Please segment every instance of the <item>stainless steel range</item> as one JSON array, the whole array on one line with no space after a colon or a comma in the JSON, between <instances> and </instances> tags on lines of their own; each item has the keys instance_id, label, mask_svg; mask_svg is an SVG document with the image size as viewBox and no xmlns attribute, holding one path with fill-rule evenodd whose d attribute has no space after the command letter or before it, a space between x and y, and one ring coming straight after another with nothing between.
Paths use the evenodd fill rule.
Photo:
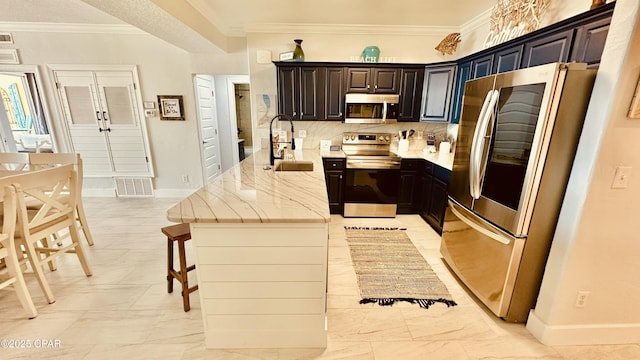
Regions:
<instances>
[{"instance_id":1,"label":"stainless steel range","mask_svg":"<svg viewBox=\"0 0 640 360\"><path fill-rule=\"evenodd\" d=\"M392 138L392 134L386 133L370 133L348 132L343 134L342 148L346 155L346 171L344 211L343 216L348 217L395 217L397 208L400 183L400 175L401 157L390 151L390 145Z\"/></svg>"}]
</instances>

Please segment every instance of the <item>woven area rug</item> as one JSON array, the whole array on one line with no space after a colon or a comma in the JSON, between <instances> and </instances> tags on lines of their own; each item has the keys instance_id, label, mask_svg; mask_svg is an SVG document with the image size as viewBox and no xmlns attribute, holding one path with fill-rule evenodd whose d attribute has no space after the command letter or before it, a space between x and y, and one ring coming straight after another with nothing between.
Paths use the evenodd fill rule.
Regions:
<instances>
[{"instance_id":1,"label":"woven area rug","mask_svg":"<svg viewBox=\"0 0 640 360\"><path fill-rule=\"evenodd\" d=\"M428 309L432 305L436 303L443 303L449 307L457 305L453 300L448 290L410 240L404 229L389 227L351 227L345 226L346 237L356 274L361 296L361 304L374 302L384 306L389 306L398 301L416 303L422 308Z\"/></svg>"}]
</instances>

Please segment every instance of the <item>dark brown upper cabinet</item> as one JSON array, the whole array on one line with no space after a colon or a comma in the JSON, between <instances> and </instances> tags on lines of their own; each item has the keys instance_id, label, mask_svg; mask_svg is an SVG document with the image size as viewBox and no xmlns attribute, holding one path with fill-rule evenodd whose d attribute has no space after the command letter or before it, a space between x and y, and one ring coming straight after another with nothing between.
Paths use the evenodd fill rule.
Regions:
<instances>
[{"instance_id":1,"label":"dark brown upper cabinet","mask_svg":"<svg viewBox=\"0 0 640 360\"><path fill-rule=\"evenodd\" d=\"M325 101L324 106L325 120L331 120L340 121L344 120L344 106L345 72L343 67L327 67L325 71L325 76L324 80L325 86L325 92L324 97Z\"/></svg>"},{"instance_id":2,"label":"dark brown upper cabinet","mask_svg":"<svg viewBox=\"0 0 640 360\"><path fill-rule=\"evenodd\" d=\"M402 68L401 73L400 93L399 95L400 107L398 117L398 122L416 122L420 120L421 100L423 90L424 68Z\"/></svg>"},{"instance_id":3,"label":"dark brown upper cabinet","mask_svg":"<svg viewBox=\"0 0 640 360\"><path fill-rule=\"evenodd\" d=\"M346 93L369 93L392 94L399 94L399 69L395 68L389 68L385 67L381 68L353 67L349 67L346 71L347 82L346 89Z\"/></svg>"},{"instance_id":4,"label":"dark brown upper cabinet","mask_svg":"<svg viewBox=\"0 0 640 360\"><path fill-rule=\"evenodd\" d=\"M324 120L324 84L325 68L319 67L303 67L290 65L292 66L278 66L278 113L291 116L295 120Z\"/></svg>"}]
</instances>

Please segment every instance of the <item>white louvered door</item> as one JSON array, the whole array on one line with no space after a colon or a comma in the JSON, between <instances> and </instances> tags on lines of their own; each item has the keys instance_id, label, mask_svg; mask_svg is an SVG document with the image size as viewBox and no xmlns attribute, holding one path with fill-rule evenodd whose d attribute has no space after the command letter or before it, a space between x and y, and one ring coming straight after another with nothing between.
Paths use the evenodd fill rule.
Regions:
<instances>
[{"instance_id":1,"label":"white louvered door","mask_svg":"<svg viewBox=\"0 0 640 360\"><path fill-rule=\"evenodd\" d=\"M63 112L67 123L74 151L80 153L84 160L84 172L86 176L152 176L146 146L146 139L141 123L143 118L138 105L134 74L129 71L65 71L54 71Z\"/></svg>"},{"instance_id":2,"label":"white louvered door","mask_svg":"<svg viewBox=\"0 0 640 360\"><path fill-rule=\"evenodd\" d=\"M136 103L135 91L133 78L131 72L96 72L95 74L100 102L102 106L102 119L110 147L113 170L118 174L144 173L148 171L148 164L140 124L141 115Z\"/></svg>"},{"instance_id":3,"label":"white louvered door","mask_svg":"<svg viewBox=\"0 0 640 360\"><path fill-rule=\"evenodd\" d=\"M94 79L93 72L85 71L59 71L55 73L58 92L62 106L62 110L66 119L74 150L82 155L84 172L87 176L96 175L102 175L111 176L113 171L107 139L104 133L104 125L102 121L101 109L96 92L96 85Z\"/></svg>"}]
</instances>

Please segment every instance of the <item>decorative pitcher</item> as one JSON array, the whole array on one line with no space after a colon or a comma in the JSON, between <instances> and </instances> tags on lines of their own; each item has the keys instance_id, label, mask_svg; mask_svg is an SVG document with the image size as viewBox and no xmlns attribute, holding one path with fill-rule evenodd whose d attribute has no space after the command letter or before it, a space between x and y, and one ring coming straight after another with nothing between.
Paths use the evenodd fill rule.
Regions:
<instances>
[{"instance_id":1,"label":"decorative pitcher","mask_svg":"<svg viewBox=\"0 0 640 360\"><path fill-rule=\"evenodd\" d=\"M293 60L296 61L304 61L305 57L304 52L301 47L302 39L295 39L294 41L296 44L296 46L293 53Z\"/></svg>"},{"instance_id":2,"label":"decorative pitcher","mask_svg":"<svg viewBox=\"0 0 640 360\"><path fill-rule=\"evenodd\" d=\"M379 60L380 53L380 49L376 46L367 46L363 51L362 55L363 59L363 62L371 63L378 62Z\"/></svg>"}]
</instances>

